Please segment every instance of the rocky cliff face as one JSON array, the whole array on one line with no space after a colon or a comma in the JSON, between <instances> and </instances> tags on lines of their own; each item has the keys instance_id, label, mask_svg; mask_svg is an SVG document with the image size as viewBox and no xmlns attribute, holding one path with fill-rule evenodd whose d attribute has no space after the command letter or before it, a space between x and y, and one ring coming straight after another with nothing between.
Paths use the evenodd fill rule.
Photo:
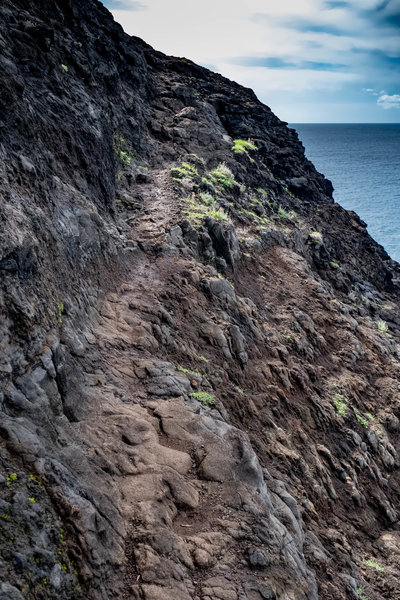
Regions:
<instances>
[{"instance_id":1,"label":"rocky cliff face","mask_svg":"<svg viewBox=\"0 0 400 600\"><path fill-rule=\"evenodd\" d=\"M129 39L97 0L3 0L0 9L0 192L1 196L0 439L0 599L6 599L267 600L400 599L399 459L399 266L370 238L362 221L333 202L331 185L306 158L298 137L249 91L187 60L163 56L135 37Z\"/></svg>"}]
</instances>

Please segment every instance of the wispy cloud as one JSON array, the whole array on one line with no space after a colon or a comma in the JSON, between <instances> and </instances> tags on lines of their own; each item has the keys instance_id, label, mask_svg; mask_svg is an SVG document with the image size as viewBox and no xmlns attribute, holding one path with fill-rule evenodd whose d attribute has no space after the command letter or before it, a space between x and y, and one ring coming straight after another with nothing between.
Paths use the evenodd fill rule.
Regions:
<instances>
[{"instance_id":1,"label":"wispy cloud","mask_svg":"<svg viewBox=\"0 0 400 600\"><path fill-rule=\"evenodd\" d=\"M243 57L237 57L228 60L233 64L251 67L265 67L271 69L297 69L302 70L309 69L319 71L341 71L347 68L345 64L313 61L296 61L298 62L289 61L279 57L268 57L247 56Z\"/></svg>"},{"instance_id":2,"label":"wispy cloud","mask_svg":"<svg viewBox=\"0 0 400 600\"><path fill-rule=\"evenodd\" d=\"M343 1L336 1L332 0L330 1L326 1L325 4L326 8L329 9L337 9L346 8L350 6L349 2Z\"/></svg>"},{"instance_id":3,"label":"wispy cloud","mask_svg":"<svg viewBox=\"0 0 400 600\"><path fill-rule=\"evenodd\" d=\"M318 33L331 35L336 36L342 36L347 35L347 32L339 27L328 23L321 23L310 21L298 19L283 19L281 22L281 26L296 30L300 32L309 33Z\"/></svg>"},{"instance_id":4,"label":"wispy cloud","mask_svg":"<svg viewBox=\"0 0 400 600\"><path fill-rule=\"evenodd\" d=\"M394 108L400 109L400 95L398 94L389 95L387 94L381 94L377 100L377 104L381 107L386 110Z\"/></svg>"}]
</instances>

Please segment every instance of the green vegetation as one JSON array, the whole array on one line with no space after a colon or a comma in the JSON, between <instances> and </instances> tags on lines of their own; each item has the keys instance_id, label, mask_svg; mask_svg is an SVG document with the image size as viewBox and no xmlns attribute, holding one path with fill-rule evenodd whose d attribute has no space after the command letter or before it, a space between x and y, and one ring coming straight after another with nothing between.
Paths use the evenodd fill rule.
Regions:
<instances>
[{"instance_id":1,"label":"green vegetation","mask_svg":"<svg viewBox=\"0 0 400 600\"><path fill-rule=\"evenodd\" d=\"M285 219L287 216L287 214L283 207L279 206L278 209L277 214L279 218Z\"/></svg>"},{"instance_id":2,"label":"green vegetation","mask_svg":"<svg viewBox=\"0 0 400 600\"><path fill-rule=\"evenodd\" d=\"M31 503L35 504L36 503L36 499L33 497L29 497L28 499Z\"/></svg>"},{"instance_id":3,"label":"green vegetation","mask_svg":"<svg viewBox=\"0 0 400 600\"><path fill-rule=\"evenodd\" d=\"M331 267L336 269L340 268L339 264L338 263L334 261L330 261L330 263Z\"/></svg>"},{"instance_id":4,"label":"green vegetation","mask_svg":"<svg viewBox=\"0 0 400 600\"><path fill-rule=\"evenodd\" d=\"M8 515L5 513L4 512L1 516L1 517L3 520L7 520L8 519Z\"/></svg>"},{"instance_id":5,"label":"green vegetation","mask_svg":"<svg viewBox=\"0 0 400 600\"><path fill-rule=\"evenodd\" d=\"M198 391L200 392L194 392L189 395L203 404L207 406L211 406L214 402L214 397L210 394L206 392L202 391Z\"/></svg>"},{"instance_id":6,"label":"green vegetation","mask_svg":"<svg viewBox=\"0 0 400 600\"><path fill-rule=\"evenodd\" d=\"M31 474L31 475L28 476L29 481L33 482L40 486L42 486L43 485L41 481L36 476Z\"/></svg>"},{"instance_id":7,"label":"green vegetation","mask_svg":"<svg viewBox=\"0 0 400 600\"><path fill-rule=\"evenodd\" d=\"M335 405L336 409L338 415L344 418L347 416L348 404L345 402L346 398L345 396L339 393L338 393L333 397L333 401Z\"/></svg>"},{"instance_id":8,"label":"green vegetation","mask_svg":"<svg viewBox=\"0 0 400 600\"><path fill-rule=\"evenodd\" d=\"M201 192L199 195L201 200L203 204L207 206L211 206L215 203L215 199L211 195L207 193Z\"/></svg>"},{"instance_id":9,"label":"green vegetation","mask_svg":"<svg viewBox=\"0 0 400 600\"><path fill-rule=\"evenodd\" d=\"M358 587L356 591L358 596L359 596L360 600L368 600L368 599L364 594L362 588Z\"/></svg>"},{"instance_id":10,"label":"green vegetation","mask_svg":"<svg viewBox=\"0 0 400 600\"><path fill-rule=\"evenodd\" d=\"M196 167L186 162L182 162L180 167L172 167L170 170L172 178L177 181L180 181L185 178L192 178L198 175L198 171Z\"/></svg>"},{"instance_id":11,"label":"green vegetation","mask_svg":"<svg viewBox=\"0 0 400 600\"><path fill-rule=\"evenodd\" d=\"M294 195L287 187L283 187L284 190L289 196L293 198L294 196Z\"/></svg>"},{"instance_id":12,"label":"green vegetation","mask_svg":"<svg viewBox=\"0 0 400 600\"><path fill-rule=\"evenodd\" d=\"M199 360L200 360L206 363L209 363L209 358L208 360L205 356L201 355L199 356Z\"/></svg>"},{"instance_id":13,"label":"green vegetation","mask_svg":"<svg viewBox=\"0 0 400 600\"><path fill-rule=\"evenodd\" d=\"M262 217L258 215L254 212L250 210L246 209L239 209L238 213L253 221L257 223L257 229L264 229L266 225L271 225L272 221L268 218L266 217Z\"/></svg>"},{"instance_id":14,"label":"green vegetation","mask_svg":"<svg viewBox=\"0 0 400 600\"><path fill-rule=\"evenodd\" d=\"M384 572L384 568L377 563L373 560L372 559L370 560L365 560L364 559L363 564L372 568L373 568L379 572Z\"/></svg>"},{"instance_id":15,"label":"green vegetation","mask_svg":"<svg viewBox=\"0 0 400 600\"><path fill-rule=\"evenodd\" d=\"M193 370L190 370L186 368L181 365L177 365L177 370L182 372L186 374L201 376L201 372L197 369Z\"/></svg>"},{"instance_id":16,"label":"green vegetation","mask_svg":"<svg viewBox=\"0 0 400 600\"><path fill-rule=\"evenodd\" d=\"M64 64L61 64L61 67L64 71L65 72L67 73L69 70L68 66Z\"/></svg>"},{"instance_id":17,"label":"green vegetation","mask_svg":"<svg viewBox=\"0 0 400 600\"><path fill-rule=\"evenodd\" d=\"M113 147L114 147L114 151L118 159L122 164L127 165L131 164L134 152L130 147L128 143L123 136L118 134L118 135L114 136Z\"/></svg>"},{"instance_id":18,"label":"green vegetation","mask_svg":"<svg viewBox=\"0 0 400 600\"><path fill-rule=\"evenodd\" d=\"M6 477L6 479L7 483L11 485L12 484L17 480L17 474L15 473L11 473L10 475Z\"/></svg>"},{"instance_id":19,"label":"green vegetation","mask_svg":"<svg viewBox=\"0 0 400 600\"><path fill-rule=\"evenodd\" d=\"M365 417L366 416L368 420L373 421L375 417L370 413L365 413Z\"/></svg>"},{"instance_id":20,"label":"green vegetation","mask_svg":"<svg viewBox=\"0 0 400 600\"><path fill-rule=\"evenodd\" d=\"M217 201L207 194L201 194L197 200L195 196L191 198L184 198L183 200L190 206L190 210L184 210L183 213L192 222L194 226L199 226L206 217L211 218L217 221L227 221L230 219L219 205Z\"/></svg>"},{"instance_id":21,"label":"green vegetation","mask_svg":"<svg viewBox=\"0 0 400 600\"><path fill-rule=\"evenodd\" d=\"M376 323L377 327L380 332L387 333L388 331L388 326L386 322L382 320L378 320Z\"/></svg>"},{"instance_id":22,"label":"green vegetation","mask_svg":"<svg viewBox=\"0 0 400 600\"><path fill-rule=\"evenodd\" d=\"M356 413L356 418L360 424L364 427L367 427L368 425L368 420L363 417L359 414Z\"/></svg>"},{"instance_id":23,"label":"green vegetation","mask_svg":"<svg viewBox=\"0 0 400 600\"><path fill-rule=\"evenodd\" d=\"M264 199L268 200L268 192L265 190L261 188L257 188L256 190L258 194L259 194L264 197Z\"/></svg>"},{"instance_id":24,"label":"green vegetation","mask_svg":"<svg viewBox=\"0 0 400 600\"><path fill-rule=\"evenodd\" d=\"M238 185L231 170L227 166L225 163L220 163L216 168L212 170L208 173L208 177L213 184L222 186L224 188L229 190Z\"/></svg>"},{"instance_id":25,"label":"green vegetation","mask_svg":"<svg viewBox=\"0 0 400 600\"><path fill-rule=\"evenodd\" d=\"M238 393L243 394L244 392L244 391L241 387L237 386L235 386L235 389Z\"/></svg>"},{"instance_id":26,"label":"green vegetation","mask_svg":"<svg viewBox=\"0 0 400 600\"><path fill-rule=\"evenodd\" d=\"M310 233L310 238L317 244L323 244L323 237L321 233L317 231L314 231Z\"/></svg>"},{"instance_id":27,"label":"green vegetation","mask_svg":"<svg viewBox=\"0 0 400 600\"><path fill-rule=\"evenodd\" d=\"M58 316L58 323L61 324L62 324L62 315L64 311L64 307L63 303L62 303L58 305L58 310L57 308Z\"/></svg>"},{"instance_id":28,"label":"green vegetation","mask_svg":"<svg viewBox=\"0 0 400 600\"><path fill-rule=\"evenodd\" d=\"M258 148L250 139L246 140L239 139L235 139L234 142L234 146L233 144L232 149L235 154L246 155L247 155L250 160L252 161L255 160L251 158L249 154L249 150L250 150L254 151L259 149Z\"/></svg>"}]
</instances>

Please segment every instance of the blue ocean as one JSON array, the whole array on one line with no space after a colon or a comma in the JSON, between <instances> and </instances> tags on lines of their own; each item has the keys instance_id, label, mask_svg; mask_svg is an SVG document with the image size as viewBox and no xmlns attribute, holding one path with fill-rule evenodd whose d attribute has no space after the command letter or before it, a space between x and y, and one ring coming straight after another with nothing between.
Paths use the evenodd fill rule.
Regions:
<instances>
[{"instance_id":1,"label":"blue ocean","mask_svg":"<svg viewBox=\"0 0 400 600\"><path fill-rule=\"evenodd\" d=\"M367 223L369 232L373 238L383 246L391 257L400 263L400 124L293 124L289 126L295 128L306 150L306 155L325 176L332 181L334 188L334 199L346 209L354 210Z\"/></svg>"}]
</instances>

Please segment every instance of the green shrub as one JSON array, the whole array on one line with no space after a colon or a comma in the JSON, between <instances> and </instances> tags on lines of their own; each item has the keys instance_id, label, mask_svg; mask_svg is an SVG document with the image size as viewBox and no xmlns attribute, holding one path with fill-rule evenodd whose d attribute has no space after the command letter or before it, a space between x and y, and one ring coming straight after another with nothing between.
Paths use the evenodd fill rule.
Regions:
<instances>
[{"instance_id":1,"label":"green shrub","mask_svg":"<svg viewBox=\"0 0 400 600\"><path fill-rule=\"evenodd\" d=\"M364 559L363 564L372 568L373 568L379 572L384 572L384 568L382 567L377 563L373 560L365 560Z\"/></svg>"},{"instance_id":2,"label":"green shrub","mask_svg":"<svg viewBox=\"0 0 400 600\"><path fill-rule=\"evenodd\" d=\"M181 365L177 365L177 370L182 372L186 374L201 376L201 373L198 369L192 370L186 368Z\"/></svg>"},{"instance_id":3,"label":"green shrub","mask_svg":"<svg viewBox=\"0 0 400 600\"><path fill-rule=\"evenodd\" d=\"M345 401L346 399L344 395L338 393L333 397L333 401L335 405L336 409L338 415L346 419L348 406Z\"/></svg>"},{"instance_id":4,"label":"green shrub","mask_svg":"<svg viewBox=\"0 0 400 600\"><path fill-rule=\"evenodd\" d=\"M233 187L238 185L231 170L224 163L220 163L215 169L211 170L208 174L209 179L211 180L213 184L219 185L226 189L232 189Z\"/></svg>"},{"instance_id":5,"label":"green shrub","mask_svg":"<svg viewBox=\"0 0 400 600\"><path fill-rule=\"evenodd\" d=\"M211 218L217 221L229 221L229 218L217 202L210 196L206 194L200 194L199 200L195 197L182 199L190 206L190 210L184 210L183 213L195 226L199 226L203 222L205 218ZM202 203L205 201L206 204Z\"/></svg>"},{"instance_id":6,"label":"green shrub","mask_svg":"<svg viewBox=\"0 0 400 600\"><path fill-rule=\"evenodd\" d=\"M234 141L234 145L232 147L233 152L236 154L244 154L248 156L249 156L249 150L258 150L258 148L250 139L246 140L239 139L235 139Z\"/></svg>"},{"instance_id":7,"label":"green shrub","mask_svg":"<svg viewBox=\"0 0 400 600\"><path fill-rule=\"evenodd\" d=\"M115 154L120 162L125 165L129 165L131 164L134 152L130 147L128 143L122 135L117 134L114 138L113 145Z\"/></svg>"},{"instance_id":8,"label":"green shrub","mask_svg":"<svg viewBox=\"0 0 400 600\"><path fill-rule=\"evenodd\" d=\"M172 167L170 170L172 178L179 181L185 178L193 178L198 175L198 171L196 167L191 164L186 162L182 162L180 167Z\"/></svg>"},{"instance_id":9,"label":"green shrub","mask_svg":"<svg viewBox=\"0 0 400 600\"><path fill-rule=\"evenodd\" d=\"M388 326L386 322L382 320L378 320L376 324L379 331L382 332L386 333L388 330Z\"/></svg>"},{"instance_id":10,"label":"green shrub","mask_svg":"<svg viewBox=\"0 0 400 600\"><path fill-rule=\"evenodd\" d=\"M200 392L194 392L189 395L203 404L207 406L211 406L214 402L214 397L210 394L206 392L202 391L198 391Z\"/></svg>"},{"instance_id":11,"label":"green shrub","mask_svg":"<svg viewBox=\"0 0 400 600\"><path fill-rule=\"evenodd\" d=\"M368 426L368 422L365 418L358 414L356 414L356 418L358 421L363 427L367 427Z\"/></svg>"},{"instance_id":12,"label":"green shrub","mask_svg":"<svg viewBox=\"0 0 400 600\"><path fill-rule=\"evenodd\" d=\"M286 212L283 207L279 206L278 209L277 214L279 218L285 219L287 216Z\"/></svg>"},{"instance_id":13,"label":"green shrub","mask_svg":"<svg viewBox=\"0 0 400 600\"><path fill-rule=\"evenodd\" d=\"M8 484L12 484L13 483L17 480L17 474L15 473L11 473L10 475L6 477L6 480Z\"/></svg>"}]
</instances>

